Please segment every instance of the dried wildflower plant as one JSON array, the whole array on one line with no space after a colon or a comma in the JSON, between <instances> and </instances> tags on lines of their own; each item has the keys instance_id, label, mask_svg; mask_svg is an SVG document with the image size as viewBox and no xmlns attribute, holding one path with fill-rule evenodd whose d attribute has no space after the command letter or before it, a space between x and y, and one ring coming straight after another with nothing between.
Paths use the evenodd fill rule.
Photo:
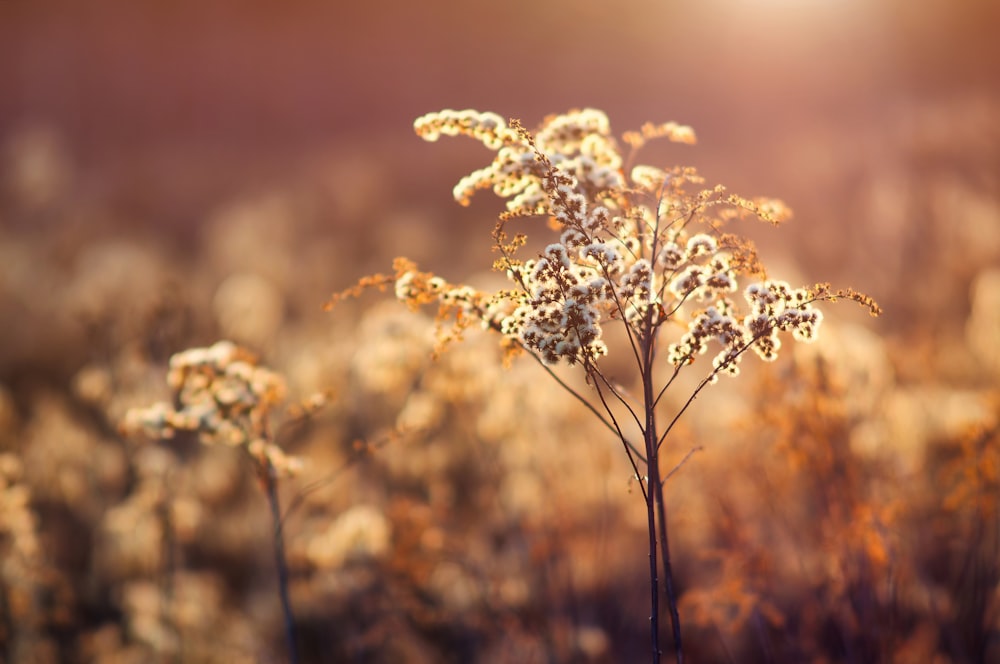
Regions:
<instances>
[{"instance_id":1,"label":"dried wildflower plant","mask_svg":"<svg viewBox=\"0 0 1000 664\"><path fill-rule=\"evenodd\" d=\"M878 314L874 300L853 290L835 291L825 284L799 288L768 277L750 241L725 230L734 219L754 218L777 225L790 215L783 203L772 199L747 199L727 192L723 186L708 187L692 167L659 168L635 163L638 152L648 141L663 138L676 143L695 144L693 129L674 123L646 126L622 136L626 151L612 134L607 116L599 110L585 109L548 117L534 133L493 113L446 110L417 118L414 131L426 140L462 135L474 138L497 154L491 163L461 179L452 192L459 204L468 205L474 192L487 188L508 202L493 231L494 268L507 276L509 287L489 293L422 271L409 259L397 258L392 275L373 275L333 297L329 305L369 288L394 289L395 296L410 307L438 305L439 347L459 337L473 324L498 333L508 359L525 352L543 364L550 375L582 402L621 440L646 500L649 533L652 617L651 638L653 661L659 661L658 606L661 584L657 558L659 551L677 661L684 659L670 563L660 450L672 428L702 389L724 375L736 376L747 350L767 361L776 360L784 335L806 343L815 340L823 317L817 303L849 298ZM680 374L711 350L714 359L695 389L663 427L658 422L666 393ZM602 371L602 360L613 352L631 356L643 393L634 398ZM523 257L528 235L509 228L517 219L544 217L553 239L535 256ZM595 399L569 388L553 369L558 364L583 368ZM615 324L624 329L624 347L611 350L605 330ZM632 442L629 426L642 435L642 446ZM667 365L656 362L665 349Z\"/></svg>"},{"instance_id":2,"label":"dried wildflower plant","mask_svg":"<svg viewBox=\"0 0 1000 664\"><path fill-rule=\"evenodd\" d=\"M284 378L280 374L259 365L256 358L251 352L228 341L221 341L208 348L194 348L172 355L166 380L173 393L173 403L160 402L146 408L134 408L127 412L123 428L126 433L142 432L155 439L172 439L180 432L194 433L203 444L232 446L244 450L252 462L269 502L274 529L274 545L290 660L297 661L294 623L288 596L287 567L283 548L282 517L278 501L277 483L280 478L295 476L302 468L303 460L288 455L275 443L271 419L273 412L284 404L287 390ZM316 395L304 403L288 408L289 416L298 418L324 406L325 396Z\"/></svg>"},{"instance_id":3,"label":"dried wildflower plant","mask_svg":"<svg viewBox=\"0 0 1000 664\"><path fill-rule=\"evenodd\" d=\"M179 432L195 433L203 444L215 444L241 448L247 451L260 473L275 476L294 476L301 468L303 460L287 456L273 441L270 418L273 411L285 401L287 390L283 376L259 365L252 353L228 341L221 341L208 348L194 348L172 355L166 380L173 393L173 403L160 402L144 408L133 408L127 412L124 427L127 432L141 431L155 439L171 439ZM321 399L310 401L310 408L321 406Z\"/></svg>"}]
</instances>

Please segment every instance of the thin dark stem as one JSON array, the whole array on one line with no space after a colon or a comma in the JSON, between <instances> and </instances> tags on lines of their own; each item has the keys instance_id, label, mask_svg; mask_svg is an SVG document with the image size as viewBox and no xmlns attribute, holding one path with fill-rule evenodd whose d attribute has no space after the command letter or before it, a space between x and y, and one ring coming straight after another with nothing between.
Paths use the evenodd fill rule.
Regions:
<instances>
[{"instance_id":1,"label":"thin dark stem","mask_svg":"<svg viewBox=\"0 0 1000 664\"><path fill-rule=\"evenodd\" d=\"M616 309L624 324L624 328L626 332L633 355L637 363L641 364L640 349L637 345L636 336L628 322L626 304L619 299L617 291L612 290L612 298ZM601 263L601 270L604 277L609 283L615 283L615 280L609 272L607 265Z\"/></svg>"},{"instance_id":2,"label":"thin dark stem","mask_svg":"<svg viewBox=\"0 0 1000 664\"><path fill-rule=\"evenodd\" d=\"M670 378L661 389L654 400L654 407L658 405L662 398L679 374L684 365L682 364L674 365L674 369Z\"/></svg>"},{"instance_id":3,"label":"thin dark stem","mask_svg":"<svg viewBox=\"0 0 1000 664\"><path fill-rule=\"evenodd\" d=\"M602 404L614 424L618 436L624 446L627 455L643 494L644 499L648 499L646 488L642 483L642 478L635 460L636 456L647 465L648 472L648 463L645 457L637 451L632 443L628 441L620 427L600 387L600 383L595 378L594 383L595 389ZM588 367L588 371L597 371L592 367Z\"/></svg>"},{"instance_id":4,"label":"thin dark stem","mask_svg":"<svg viewBox=\"0 0 1000 664\"><path fill-rule=\"evenodd\" d=\"M680 664L684 661L679 613L669 550L668 527L658 456L661 441L657 434L656 415L656 405L659 395L654 393L653 367L655 355L655 330L652 324L651 314L647 314L646 325L647 334L643 336L642 351L643 361L640 367L642 378L645 415L644 438L648 462L647 467L648 474L647 515L650 545L650 561L652 596L653 663L657 664L661 660L658 645L658 604L659 586L657 556L657 534L659 538L660 556L663 564L664 586L671 622L676 663Z\"/></svg>"},{"instance_id":5,"label":"thin dark stem","mask_svg":"<svg viewBox=\"0 0 1000 664\"><path fill-rule=\"evenodd\" d=\"M334 482L351 467L373 452L397 439L400 431L390 431L387 435L370 443L365 442L363 447L354 450L353 455L332 472L325 476L314 481L300 489L286 506L279 527L283 528L285 522L290 516L305 500L308 496Z\"/></svg>"},{"instance_id":6,"label":"thin dark stem","mask_svg":"<svg viewBox=\"0 0 1000 664\"><path fill-rule=\"evenodd\" d=\"M163 478L164 495L156 510L163 533L162 549L163 559L163 577L161 581L161 602L160 609L162 618L165 624L177 639L178 644L172 659L178 664L183 661L184 639L177 622L174 618L175 590L175 581L178 567L176 534L171 508L172 502L172 485L169 474Z\"/></svg>"},{"instance_id":7,"label":"thin dark stem","mask_svg":"<svg viewBox=\"0 0 1000 664\"><path fill-rule=\"evenodd\" d=\"M646 490L647 520L649 543L649 559L651 594L650 599L651 603L650 632L653 664L659 664L661 652L659 645L659 587L657 553L656 524L656 513L654 507L655 495L652 490ZM650 473L649 478L655 477L655 473ZM652 452L655 456L655 445Z\"/></svg>"},{"instance_id":8,"label":"thin dark stem","mask_svg":"<svg viewBox=\"0 0 1000 664\"><path fill-rule=\"evenodd\" d=\"M659 479L659 472L651 473L651 489L654 494L658 512L660 549L664 570L665 589L670 613L676 660L677 664L683 664L684 660L680 626L680 620L677 599L677 594L674 585L672 565L670 556L666 510L663 492L663 482Z\"/></svg>"},{"instance_id":9,"label":"thin dark stem","mask_svg":"<svg viewBox=\"0 0 1000 664\"><path fill-rule=\"evenodd\" d=\"M683 466L695 452L703 451L705 447L698 445L689 450L682 459L663 479L664 484L668 480L683 467Z\"/></svg>"},{"instance_id":10,"label":"thin dark stem","mask_svg":"<svg viewBox=\"0 0 1000 664\"><path fill-rule=\"evenodd\" d=\"M627 410L636 424L641 430L644 426L642 421L637 414L631 404L607 377L594 366L588 369L589 373L593 374L598 379L605 384L608 389L612 394Z\"/></svg>"},{"instance_id":11,"label":"thin dark stem","mask_svg":"<svg viewBox=\"0 0 1000 664\"><path fill-rule=\"evenodd\" d=\"M659 567L657 557L657 508L659 503L659 512L663 514L661 483L659 471L658 450L652 376L653 338L648 336L642 340L643 361L640 366L642 378L645 415L645 425L643 429L647 460L647 479L648 485L646 497L651 595L651 640L653 664L659 664L661 655L659 644ZM661 515L660 520L662 533L666 524ZM664 570L669 575L670 567L665 565ZM672 595L667 593L668 602L672 602ZM672 584L668 577L667 587L671 588ZM673 621L674 610L670 610ZM661 537L661 544L666 540ZM674 643L679 648L679 641Z\"/></svg>"},{"instance_id":12,"label":"thin dark stem","mask_svg":"<svg viewBox=\"0 0 1000 664\"><path fill-rule=\"evenodd\" d=\"M660 437L656 447L659 448L663 443L679 419L693 403L705 387L710 384L713 378L732 363L737 361L740 356L752 347L761 336L757 336L743 346L731 357L717 367L703 379L699 383L682 406L675 414Z\"/></svg>"},{"instance_id":13,"label":"thin dark stem","mask_svg":"<svg viewBox=\"0 0 1000 664\"><path fill-rule=\"evenodd\" d=\"M529 349L525 349L528 353L557 383L561 387L582 404L604 424L612 433L616 434L626 447L631 460L633 454L642 461L646 461L644 455L627 439L602 394L601 397L602 404L612 421L610 421L602 415L592 403L564 381L535 353ZM589 373L594 372L599 374L594 366L589 365L585 368ZM596 378L594 383L600 393ZM636 467L633 460L633 467Z\"/></svg>"},{"instance_id":14,"label":"thin dark stem","mask_svg":"<svg viewBox=\"0 0 1000 664\"><path fill-rule=\"evenodd\" d=\"M573 388L555 373L550 366L546 365L542 359L533 351L522 344L520 344L525 350L556 382L561 387L583 405L602 422L601 423L613 433L620 434L620 431L599 412L594 405Z\"/></svg>"},{"instance_id":15,"label":"thin dark stem","mask_svg":"<svg viewBox=\"0 0 1000 664\"><path fill-rule=\"evenodd\" d=\"M278 576L279 594L281 599L289 660L290 664L298 664L298 658L295 620L289 597L289 574L284 550L282 520L277 490L276 471L272 465L268 462L262 472L263 479L271 512L274 532L273 542L275 558Z\"/></svg>"}]
</instances>

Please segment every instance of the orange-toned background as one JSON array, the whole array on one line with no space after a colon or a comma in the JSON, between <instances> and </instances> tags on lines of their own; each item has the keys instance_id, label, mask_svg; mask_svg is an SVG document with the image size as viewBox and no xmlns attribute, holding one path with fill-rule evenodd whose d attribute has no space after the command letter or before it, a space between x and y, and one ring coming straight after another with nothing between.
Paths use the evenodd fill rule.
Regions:
<instances>
[{"instance_id":1,"label":"orange-toned background","mask_svg":"<svg viewBox=\"0 0 1000 664\"><path fill-rule=\"evenodd\" d=\"M404 252L437 268L448 262L459 276L486 263L487 252L453 251L451 244L483 246L497 204L485 195L471 213L449 203L449 186L483 160L482 151L459 140L428 147L413 136L410 123L420 114L445 107L490 109L532 125L547 114L585 105L605 109L618 133L647 121L675 120L695 126L700 147L654 151L651 160L700 166L708 178L744 194L782 196L797 213L797 220L781 234L756 233L762 244L791 243L803 279L861 284L888 304L885 325L905 329L921 307L908 300L925 299L929 310L961 316L976 264L997 260L995 218L949 211L961 241L947 260L957 282L946 287L914 267L932 260L928 246L941 244L919 228L916 218L951 205L919 180L944 175L988 195L996 190L996 81L1000 76L1000 57L992 31L1000 11L990 0L923 2L846 0L657 2L433 2L7 2L0 4L0 140L5 140L6 205L0 224L76 245L101 233L148 233L190 258L207 217L239 197L286 187L307 187L313 196L312 223L288 232L336 235L344 253L329 260L342 268L316 280L316 297ZM43 134L53 162L39 193L19 194L27 167L15 137ZM24 353L9 341L7 357Z\"/></svg>"},{"instance_id":2,"label":"orange-toned background","mask_svg":"<svg viewBox=\"0 0 1000 664\"><path fill-rule=\"evenodd\" d=\"M173 629L193 661L270 661L284 652L263 495L233 450L144 442L118 432L125 410L169 397L163 379L170 354L227 336L258 351L299 396L331 387L337 398L318 421L283 430L279 442L308 460L305 476L282 485L282 500L299 502L285 530L305 662L352 654L357 661L535 661L523 653L547 653L552 661L619 662L645 657L647 605L641 505L618 445L527 362L506 373L486 361L494 344L475 337L436 364L429 362L428 322L374 296L325 314L320 308L329 295L404 254L454 279L479 278L492 261L488 235L501 204L486 192L464 209L450 199L453 182L489 159L483 148L458 138L429 146L412 134L413 118L446 107L492 110L533 125L547 114L588 105L606 110L616 132L670 119L695 127L698 146L650 145L644 162L691 165L743 195L781 196L797 213L787 228L748 227L775 273L797 283L826 280L867 291L886 309L877 321L852 306L830 306L816 352L753 368L699 401L665 449L672 465L697 443L706 446L669 485L685 622L704 661L803 661L896 654L900 661L959 661L997 631L997 501L1000 251L1000 4L990 0L804 0L407 2L125 1L63 2L0 0L0 507L1 653L14 661L142 662L172 652L149 626ZM409 419L429 428L369 451L386 427ZM22 568L15 554L34 535L44 552ZM343 532L363 533L356 552L342 545ZM156 530L168 511L179 519L171 533ZM169 581L178 592L167 608L162 589Z\"/></svg>"},{"instance_id":3,"label":"orange-toned background","mask_svg":"<svg viewBox=\"0 0 1000 664\"><path fill-rule=\"evenodd\" d=\"M603 2L432 2L265 2L7 2L0 6L0 128L6 133L28 124L46 123L60 133L85 170L144 180L156 208L198 201L214 180L233 186L246 181L243 170L274 177L283 173L287 163L324 150L336 154L362 145L375 151L394 144L404 157L389 168L412 175L426 171L427 150L415 151L408 127L415 116L442 107L493 109L532 123L545 114L577 106L605 108L620 131L650 120L674 119L694 125L701 134L704 154L720 180L782 192L791 173L823 167L822 161L785 163L782 147L788 136L803 131L838 131L857 153L866 150L864 130L885 133L896 129L908 106L959 93L992 93L1000 62L991 30L1000 12L990 1L924 2L839 0L680 3L639 0L613 5ZM169 172L171 156L187 161L195 173Z\"/></svg>"}]
</instances>

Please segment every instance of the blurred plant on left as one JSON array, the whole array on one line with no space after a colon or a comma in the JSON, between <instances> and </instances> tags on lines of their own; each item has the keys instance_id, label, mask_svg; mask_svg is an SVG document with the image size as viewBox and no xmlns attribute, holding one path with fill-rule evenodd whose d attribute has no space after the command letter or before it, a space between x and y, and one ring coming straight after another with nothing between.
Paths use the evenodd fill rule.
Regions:
<instances>
[{"instance_id":1,"label":"blurred plant on left","mask_svg":"<svg viewBox=\"0 0 1000 664\"><path fill-rule=\"evenodd\" d=\"M228 341L221 341L208 348L195 348L174 355L171 359L167 382L173 392L173 403L158 402L148 407L130 409L126 415L123 427L128 434L140 431L155 439L171 439L183 432L195 434L200 442L207 445L228 445L243 450L251 461L257 478L268 499L272 517L274 551L289 660L294 663L298 661L294 615L289 598L288 571L282 529L283 518L278 497L278 478L295 476L302 467L301 459L287 456L274 441L271 412L282 405L286 396L285 380L281 375L261 366L250 352ZM317 395L295 410L300 414L307 414L321 407L326 399L321 395ZM169 530L172 515L164 513L164 531ZM168 605L173 603L173 588L169 587L166 598ZM177 644L169 644L166 650L176 650ZM168 542L171 534L164 532Z\"/></svg>"}]
</instances>

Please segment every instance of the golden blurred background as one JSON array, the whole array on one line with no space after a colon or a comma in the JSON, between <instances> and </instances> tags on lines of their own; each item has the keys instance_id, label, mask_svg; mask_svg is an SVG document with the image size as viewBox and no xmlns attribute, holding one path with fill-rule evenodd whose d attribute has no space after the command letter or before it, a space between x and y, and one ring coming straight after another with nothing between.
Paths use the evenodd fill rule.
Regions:
<instances>
[{"instance_id":1,"label":"golden blurred background","mask_svg":"<svg viewBox=\"0 0 1000 664\"><path fill-rule=\"evenodd\" d=\"M1000 655L1000 528L996 522L1000 356L1000 6L995 0L796 0L424 2L8 0L0 3L0 458L4 508L0 523L0 662L284 661L264 498L231 451L141 444L117 432L126 409L167 397L163 379L170 354L227 337L261 354L299 396L331 388L337 397L328 413L282 440L310 469L283 497L297 505L286 528L303 661L383 662L643 661L645 620L641 508L616 445L586 426L573 404L525 365L507 373L479 366L492 344L476 338L437 364L429 363L428 322L370 298L325 314L328 296L403 254L456 280L480 277L492 261L488 238L501 203L485 192L466 210L451 199L453 182L488 159L482 148L461 139L428 146L411 131L415 117L444 108L491 110L533 126L548 114L586 106L606 110L616 133L670 119L695 127L699 144L651 147L646 161L689 165L740 194L781 197L796 213L787 227L749 229L772 270L800 282L828 281L870 292L886 311L877 321L848 306L830 308L820 348L726 388L694 413L684 436L705 445L671 487L694 662L986 662ZM412 440L371 446L398 419L423 432ZM556 472L572 444L576 475Z\"/></svg>"}]
</instances>

